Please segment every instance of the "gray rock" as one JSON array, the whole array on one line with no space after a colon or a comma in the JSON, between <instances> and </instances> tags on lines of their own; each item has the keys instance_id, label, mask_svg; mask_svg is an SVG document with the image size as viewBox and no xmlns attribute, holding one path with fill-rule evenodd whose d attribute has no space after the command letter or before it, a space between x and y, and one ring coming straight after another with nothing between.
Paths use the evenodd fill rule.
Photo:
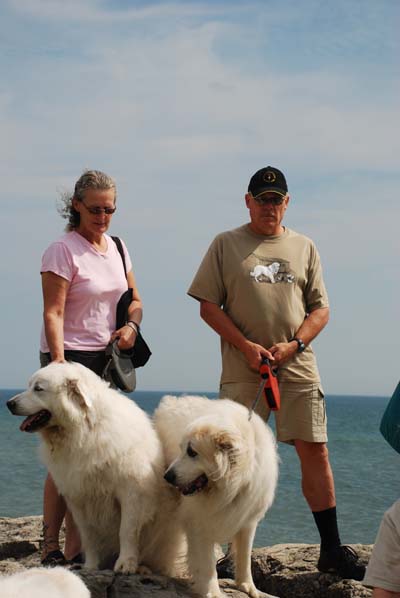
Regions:
<instances>
[{"instance_id":1,"label":"gray rock","mask_svg":"<svg viewBox=\"0 0 400 598\"><path fill-rule=\"evenodd\" d=\"M371 591L358 582L351 580L342 580L332 575L319 573L316 568L319 548L317 545L298 544L281 544L270 547L255 549L252 556L253 577L262 597L275 596L281 598L371 598ZM90 590L92 598L135 598L140 597L169 598L188 598L192 596L189 585L183 580L175 580L155 575L121 575L109 570L93 571L81 569L76 571ZM0 574L11 574L26 567L39 566L40 559L41 517L25 517L16 519L0 518ZM234 598L246 598L245 594L235 589L231 580L220 580L221 588L227 596ZM352 545L363 561L367 563L372 546Z\"/></svg>"}]
</instances>

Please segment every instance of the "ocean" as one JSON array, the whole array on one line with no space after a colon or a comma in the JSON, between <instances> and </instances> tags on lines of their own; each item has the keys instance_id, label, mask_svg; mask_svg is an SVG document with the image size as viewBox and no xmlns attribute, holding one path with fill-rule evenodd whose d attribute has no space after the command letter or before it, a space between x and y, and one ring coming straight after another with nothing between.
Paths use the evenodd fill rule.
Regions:
<instances>
[{"instance_id":1,"label":"ocean","mask_svg":"<svg viewBox=\"0 0 400 598\"><path fill-rule=\"evenodd\" d=\"M339 526L342 543L373 543L384 511L400 496L400 457L385 441L379 431L379 423L389 399L384 397L360 396L326 396L327 405L330 460L335 478ZM5 405L7 400L19 390L3 389L0 393L0 517L16 517L41 514L43 485L46 473L37 456L38 436L19 432L19 426L22 419L11 415ZM281 466L277 493L274 504L258 527L254 546L264 546L282 543L319 543L319 537L311 514L302 495L298 459L293 447L279 443ZM175 391L156 392L148 391L136 391L132 397L144 410L151 414L164 394L182 394ZM198 392L214 399L215 394Z\"/></svg>"}]
</instances>

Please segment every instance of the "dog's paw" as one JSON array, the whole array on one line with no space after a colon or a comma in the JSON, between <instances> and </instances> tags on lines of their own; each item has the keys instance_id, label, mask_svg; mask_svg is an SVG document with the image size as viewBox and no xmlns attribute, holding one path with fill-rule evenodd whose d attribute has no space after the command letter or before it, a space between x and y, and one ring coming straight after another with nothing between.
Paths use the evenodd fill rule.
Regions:
<instances>
[{"instance_id":1,"label":"dog's paw","mask_svg":"<svg viewBox=\"0 0 400 598\"><path fill-rule=\"evenodd\" d=\"M194 588L194 592L200 596L204 598L223 598L224 596L223 592L220 589L218 584L210 584L207 588L196 586Z\"/></svg>"},{"instance_id":2,"label":"dog's paw","mask_svg":"<svg viewBox=\"0 0 400 598\"><path fill-rule=\"evenodd\" d=\"M137 573L139 568L138 563L136 558L132 557L123 558L119 557L116 562L114 567L114 571L119 573L126 574L133 574Z\"/></svg>"},{"instance_id":3,"label":"dog's paw","mask_svg":"<svg viewBox=\"0 0 400 598\"><path fill-rule=\"evenodd\" d=\"M247 594L252 598L259 598L260 595L257 589L254 584L255 583L249 582L243 582L238 584L237 585L237 589Z\"/></svg>"}]
</instances>

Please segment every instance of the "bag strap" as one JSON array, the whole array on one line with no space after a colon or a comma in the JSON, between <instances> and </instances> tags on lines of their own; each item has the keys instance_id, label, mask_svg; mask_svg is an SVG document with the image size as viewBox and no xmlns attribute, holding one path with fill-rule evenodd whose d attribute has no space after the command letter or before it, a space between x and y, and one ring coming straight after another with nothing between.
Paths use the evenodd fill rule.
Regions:
<instances>
[{"instance_id":1,"label":"bag strap","mask_svg":"<svg viewBox=\"0 0 400 598\"><path fill-rule=\"evenodd\" d=\"M127 278L126 264L124 251L122 245L121 240L118 238L120 237L112 236L111 237L112 239L116 245L119 253L121 257L123 264L125 276Z\"/></svg>"}]
</instances>

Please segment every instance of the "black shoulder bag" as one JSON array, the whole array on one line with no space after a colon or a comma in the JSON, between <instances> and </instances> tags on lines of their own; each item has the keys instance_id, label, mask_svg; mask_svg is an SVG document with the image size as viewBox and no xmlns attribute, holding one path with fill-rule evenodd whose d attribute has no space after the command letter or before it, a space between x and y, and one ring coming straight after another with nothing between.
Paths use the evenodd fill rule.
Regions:
<instances>
[{"instance_id":1,"label":"black shoulder bag","mask_svg":"<svg viewBox=\"0 0 400 598\"><path fill-rule=\"evenodd\" d=\"M129 352L134 369L144 366L148 361L152 353L144 339L138 326L138 332L134 346ZM116 319L116 329L118 329L125 325L128 319L128 309L133 299L133 292L132 288L128 288L122 295L117 304ZM125 257L121 241L118 237L112 236L122 260L125 274L127 277Z\"/></svg>"}]
</instances>

